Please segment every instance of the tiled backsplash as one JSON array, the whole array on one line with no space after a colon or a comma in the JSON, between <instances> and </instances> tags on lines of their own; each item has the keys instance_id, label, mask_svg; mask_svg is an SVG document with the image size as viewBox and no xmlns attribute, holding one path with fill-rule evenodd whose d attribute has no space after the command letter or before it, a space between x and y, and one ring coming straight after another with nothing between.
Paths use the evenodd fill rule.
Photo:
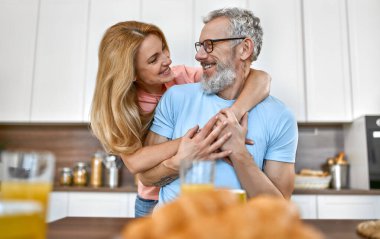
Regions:
<instances>
[{"instance_id":1,"label":"tiled backsplash","mask_svg":"<svg viewBox=\"0 0 380 239\"><path fill-rule=\"evenodd\" d=\"M296 173L303 168L309 168L317 170L325 163L327 158L335 156L341 151L344 151L344 146L343 129L342 125L299 125L299 136L298 147L296 157Z\"/></svg>"},{"instance_id":2,"label":"tiled backsplash","mask_svg":"<svg viewBox=\"0 0 380 239\"><path fill-rule=\"evenodd\" d=\"M59 168L67 166L72 167L76 161L85 161L89 162L92 156L97 150L102 149L101 145L93 135L86 124L72 125L48 125L0 125L0 145L4 144L6 149L22 149L49 150L55 153L57 160L57 173ZM343 141L343 130L342 125L299 125L299 137L298 148L296 158L296 172L303 168L320 169L322 165L328 157L334 156L344 148ZM123 171L123 184L130 183L133 179L132 175L125 169Z\"/></svg>"}]
</instances>

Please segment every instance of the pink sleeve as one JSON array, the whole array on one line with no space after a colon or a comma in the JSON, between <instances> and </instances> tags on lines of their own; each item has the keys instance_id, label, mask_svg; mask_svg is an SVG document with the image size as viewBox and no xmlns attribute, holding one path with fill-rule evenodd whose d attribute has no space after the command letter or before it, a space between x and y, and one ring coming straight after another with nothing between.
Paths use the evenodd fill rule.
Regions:
<instances>
[{"instance_id":1,"label":"pink sleeve","mask_svg":"<svg viewBox=\"0 0 380 239\"><path fill-rule=\"evenodd\" d=\"M174 72L175 76L175 84L183 84L190 83L199 82L202 74L202 68L200 67L190 67L182 65L178 65L180 66L176 66L172 67L172 71Z\"/></svg>"}]
</instances>

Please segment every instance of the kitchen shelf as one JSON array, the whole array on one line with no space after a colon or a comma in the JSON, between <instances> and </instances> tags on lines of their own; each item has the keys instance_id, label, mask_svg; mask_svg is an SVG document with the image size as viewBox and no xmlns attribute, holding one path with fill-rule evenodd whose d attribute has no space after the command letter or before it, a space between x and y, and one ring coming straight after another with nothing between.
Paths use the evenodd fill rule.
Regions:
<instances>
[{"instance_id":1,"label":"kitchen shelf","mask_svg":"<svg viewBox=\"0 0 380 239\"><path fill-rule=\"evenodd\" d=\"M103 187L97 187L85 186L81 187L77 186L64 186L54 185L53 190L53 192L124 192L122 193L129 192L137 192L137 187L133 185L127 185L115 188Z\"/></svg>"}]
</instances>

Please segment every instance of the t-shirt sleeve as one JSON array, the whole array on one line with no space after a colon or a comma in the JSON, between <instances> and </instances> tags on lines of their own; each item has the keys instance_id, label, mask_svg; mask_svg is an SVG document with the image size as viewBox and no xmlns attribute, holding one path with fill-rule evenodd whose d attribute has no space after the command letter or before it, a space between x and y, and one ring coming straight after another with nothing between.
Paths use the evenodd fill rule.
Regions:
<instances>
[{"instance_id":1,"label":"t-shirt sleeve","mask_svg":"<svg viewBox=\"0 0 380 239\"><path fill-rule=\"evenodd\" d=\"M162 97L157 106L155 110L153 121L150 130L156 133L169 139L172 139L173 136L175 117L173 106L172 104L171 104L173 96L172 91L170 88Z\"/></svg>"},{"instance_id":2,"label":"t-shirt sleeve","mask_svg":"<svg viewBox=\"0 0 380 239\"><path fill-rule=\"evenodd\" d=\"M175 75L175 84L185 84L190 83L199 82L203 73L202 72L202 68L200 67L192 67L182 65L171 67Z\"/></svg>"},{"instance_id":3,"label":"t-shirt sleeve","mask_svg":"<svg viewBox=\"0 0 380 239\"><path fill-rule=\"evenodd\" d=\"M293 114L290 110L286 109L279 116L276 121L275 125L269 125L271 132L270 140L268 148L265 157L266 160L270 160L283 162L294 163L295 161L296 152L298 141L298 132L297 123L295 118Z\"/></svg>"}]
</instances>

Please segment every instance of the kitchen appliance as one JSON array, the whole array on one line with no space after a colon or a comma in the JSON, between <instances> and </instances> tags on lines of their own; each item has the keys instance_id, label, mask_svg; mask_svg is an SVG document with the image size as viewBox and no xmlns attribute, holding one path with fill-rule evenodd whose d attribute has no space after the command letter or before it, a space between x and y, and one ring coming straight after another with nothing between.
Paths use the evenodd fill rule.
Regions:
<instances>
[{"instance_id":1,"label":"kitchen appliance","mask_svg":"<svg viewBox=\"0 0 380 239\"><path fill-rule=\"evenodd\" d=\"M348 159L351 163L350 174L351 175L350 184L352 188L365 189L380 189L380 115L377 116L363 116L355 120L350 124L344 125L344 137L345 149Z\"/></svg>"}]
</instances>

